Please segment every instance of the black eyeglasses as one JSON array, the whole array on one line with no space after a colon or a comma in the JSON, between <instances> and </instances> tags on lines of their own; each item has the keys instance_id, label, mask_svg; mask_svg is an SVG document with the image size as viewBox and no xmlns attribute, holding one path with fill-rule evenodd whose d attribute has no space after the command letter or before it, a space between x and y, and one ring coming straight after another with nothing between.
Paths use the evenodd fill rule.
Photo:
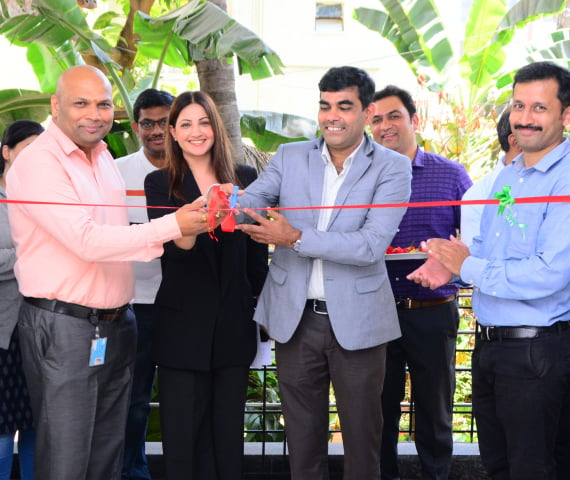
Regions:
<instances>
[{"instance_id":1,"label":"black eyeglasses","mask_svg":"<svg viewBox=\"0 0 570 480\"><path fill-rule=\"evenodd\" d=\"M167 123L167 118L163 118L159 120L155 120L145 119L138 122L141 128L145 130L152 130L156 124L157 125L158 125L160 129L164 129L166 127Z\"/></svg>"}]
</instances>

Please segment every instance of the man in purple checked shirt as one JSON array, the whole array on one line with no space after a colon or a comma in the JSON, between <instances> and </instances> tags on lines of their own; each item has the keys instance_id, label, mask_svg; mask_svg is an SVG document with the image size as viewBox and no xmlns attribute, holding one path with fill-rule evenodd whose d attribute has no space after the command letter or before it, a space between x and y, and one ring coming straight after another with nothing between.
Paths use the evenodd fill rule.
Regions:
<instances>
[{"instance_id":1,"label":"man in purple checked shirt","mask_svg":"<svg viewBox=\"0 0 570 480\"><path fill-rule=\"evenodd\" d=\"M452 458L452 411L455 386L455 350L459 319L456 297L458 286L446 285L433 291L406 279L406 275L416 269L423 260L387 261L388 274L396 301L402 337L389 343L387 348L386 373L382 401L384 420L381 454L381 480L400 480L397 453L401 402L405 393L405 366L409 367L415 410L415 441L424 479L443 480L448 479ZM388 86L374 95L374 113L371 119L371 129L375 142L409 157L412 162L411 202L460 200L472 183L464 167L439 155L423 151L416 143L415 131L418 123L415 104L409 93L395 86ZM392 242L393 247L419 246L421 240L434 237L449 238L450 234L456 235L460 225L460 206L409 208L403 218Z\"/></svg>"}]
</instances>

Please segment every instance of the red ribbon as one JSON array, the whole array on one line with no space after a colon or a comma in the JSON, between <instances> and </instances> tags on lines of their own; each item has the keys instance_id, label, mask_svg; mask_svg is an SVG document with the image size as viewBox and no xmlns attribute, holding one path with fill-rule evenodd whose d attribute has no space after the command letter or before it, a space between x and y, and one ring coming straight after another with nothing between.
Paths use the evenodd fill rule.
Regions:
<instances>
[{"instance_id":1,"label":"red ribbon","mask_svg":"<svg viewBox=\"0 0 570 480\"><path fill-rule=\"evenodd\" d=\"M208 232L212 239L218 240L215 234L216 221L220 214L219 211L228 211L221 223L221 229L225 232L234 232L236 223L229 202L228 195L222 191L219 185L215 185L211 190L207 207L208 209L208 216L207 220Z\"/></svg>"},{"instance_id":2,"label":"red ribbon","mask_svg":"<svg viewBox=\"0 0 570 480\"><path fill-rule=\"evenodd\" d=\"M279 207L249 208L249 210L272 211L299 210L340 209L358 209L406 207L411 208L420 207L474 205L497 204L501 203L499 199L482 199L480 200L464 200L442 201L418 202L387 204L336 205L332 206ZM0 199L0 203L48 205L77 206L102 207L118 207L123 208L128 207L170 209L176 210L179 207L114 204L97 204L62 202L52 202ZM570 195L561 195L559 196L549 196L523 197L515 198L516 204L537 203L566 203L570 202ZM230 210L228 201L228 207L221 210ZM233 211L238 211L241 209L237 208Z\"/></svg>"}]
</instances>

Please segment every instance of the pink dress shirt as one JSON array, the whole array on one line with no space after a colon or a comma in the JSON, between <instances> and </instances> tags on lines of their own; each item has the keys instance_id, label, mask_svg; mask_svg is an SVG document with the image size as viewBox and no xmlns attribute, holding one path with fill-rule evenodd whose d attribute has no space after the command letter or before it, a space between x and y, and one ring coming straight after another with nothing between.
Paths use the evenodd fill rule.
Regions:
<instances>
[{"instance_id":1,"label":"pink dress shirt","mask_svg":"<svg viewBox=\"0 0 570 480\"><path fill-rule=\"evenodd\" d=\"M74 205L49 205L18 203L9 204L9 218L17 255L15 273L21 293L25 296L55 299L96 308L114 308L128 303L134 295L134 278L131 261L147 261L162 255L164 242L180 237L181 233L173 213L146 224L129 226L126 203L124 182L104 141L93 150L91 164L86 156L53 122L33 143L23 150L7 175L7 195L9 200L67 203Z\"/></svg>"}]
</instances>

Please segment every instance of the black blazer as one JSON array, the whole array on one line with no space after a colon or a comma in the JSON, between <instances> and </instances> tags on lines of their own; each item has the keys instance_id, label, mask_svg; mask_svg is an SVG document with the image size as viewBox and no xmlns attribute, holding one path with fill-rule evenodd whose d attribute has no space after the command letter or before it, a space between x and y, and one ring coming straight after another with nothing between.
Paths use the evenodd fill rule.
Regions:
<instances>
[{"instance_id":1,"label":"black blazer","mask_svg":"<svg viewBox=\"0 0 570 480\"><path fill-rule=\"evenodd\" d=\"M198 235L195 245L191 250L180 249L172 241L165 244L161 259L162 271L162 281L156 297L157 314L152 346L153 356L157 364L172 368L206 371L215 368L230 366L250 366L256 352L256 324L252 321L255 303L254 297L260 294L268 268L267 245L257 243L241 232L225 233L218 227L215 232L218 242L206 233ZM145 192L148 206L162 206L179 207L186 203L168 195L168 176L166 170L156 170L145 178ZM189 202L200 196L199 188L188 167L183 178L183 192ZM243 188L254 181L257 175L254 168L240 164L236 171ZM172 209L162 209L150 208L148 213L150 220L172 212Z\"/></svg>"}]
</instances>

